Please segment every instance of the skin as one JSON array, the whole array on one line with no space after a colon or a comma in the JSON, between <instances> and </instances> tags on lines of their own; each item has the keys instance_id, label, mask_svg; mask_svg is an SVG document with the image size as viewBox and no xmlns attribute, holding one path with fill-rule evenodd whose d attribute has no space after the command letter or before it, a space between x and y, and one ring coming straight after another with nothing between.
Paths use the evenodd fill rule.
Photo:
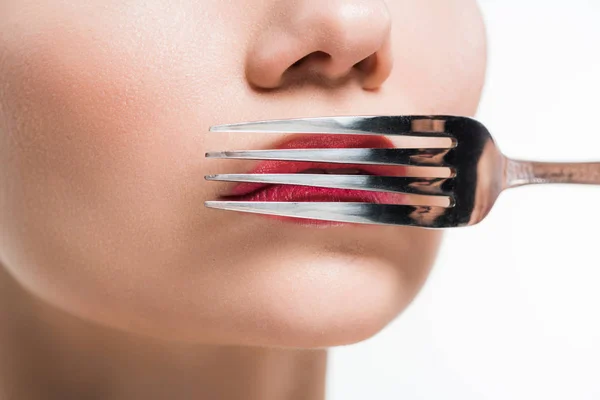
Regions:
<instances>
[{"instance_id":1,"label":"skin","mask_svg":"<svg viewBox=\"0 0 600 400\"><path fill-rule=\"evenodd\" d=\"M375 335L410 304L428 277L441 237L440 232L406 227L346 226L321 229L281 222L259 216L205 209L202 202L224 195L232 185L204 182L206 174L246 172L256 163L249 161L206 160L202 155L209 150L269 148L287 137L279 134L206 134L210 125L253 120L330 115L475 114L485 76L485 36L482 18L474 0L226 0L84 0L0 0L0 389L17 398L66 398L65 393L80 393L79 398L166 398L323 399L327 347L355 343Z\"/></svg>"}]
</instances>

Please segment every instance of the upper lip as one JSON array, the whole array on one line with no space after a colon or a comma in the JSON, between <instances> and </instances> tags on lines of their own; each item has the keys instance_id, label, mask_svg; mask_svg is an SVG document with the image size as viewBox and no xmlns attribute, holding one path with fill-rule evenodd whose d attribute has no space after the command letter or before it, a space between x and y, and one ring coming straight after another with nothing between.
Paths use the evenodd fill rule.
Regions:
<instances>
[{"instance_id":1,"label":"upper lip","mask_svg":"<svg viewBox=\"0 0 600 400\"><path fill-rule=\"evenodd\" d=\"M387 137L375 135L331 135L320 134L316 135L296 135L269 149L311 149L324 148L394 148L393 144ZM285 161L266 160L259 163L247 173L254 174L274 174L297 173L311 169L320 169L329 170L351 168L355 168L364 172L369 175L390 176L402 176L404 167L381 165L349 164ZM272 184L256 183L239 183L225 197L238 196L243 196L263 189Z\"/></svg>"}]
</instances>

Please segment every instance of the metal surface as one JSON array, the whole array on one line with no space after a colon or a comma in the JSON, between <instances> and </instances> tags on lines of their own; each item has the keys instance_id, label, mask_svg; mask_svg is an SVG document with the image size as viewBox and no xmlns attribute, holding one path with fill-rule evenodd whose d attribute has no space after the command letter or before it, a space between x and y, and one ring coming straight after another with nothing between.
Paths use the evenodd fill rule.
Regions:
<instances>
[{"instance_id":1,"label":"metal surface","mask_svg":"<svg viewBox=\"0 0 600 400\"><path fill-rule=\"evenodd\" d=\"M408 175L404 177L385 177L353 175L261 174L231 174L207 176L208 180L271 183L396 192L425 195L450 196L453 201L448 207L437 206L336 202L266 202L206 201L205 205L211 208L294 217L358 223L404 225L428 228L447 228L474 225L486 217L503 189L530 184L551 183L565 183L600 184L600 163L546 163L512 160L501 154L489 132L481 123L471 118L452 116L354 116L350 117L327 117L264 121L211 127L212 132L235 132L337 134L364 134L432 138L446 138L447 148L405 149L307 149L210 152L205 155L210 158L238 158L364 164L427 166L444 166L453 168L453 177L412 178Z\"/></svg>"},{"instance_id":2,"label":"metal surface","mask_svg":"<svg viewBox=\"0 0 600 400\"><path fill-rule=\"evenodd\" d=\"M390 176L362 175L309 174L296 173L298 174L230 174L210 175L205 177L207 180L275 184L289 184L322 187L389 192L439 196L452 196L452 192L441 187L447 178L413 178Z\"/></svg>"},{"instance_id":3,"label":"metal surface","mask_svg":"<svg viewBox=\"0 0 600 400\"><path fill-rule=\"evenodd\" d=\"M206 153L206 157L213 158L249 159L296 161L304 161L377 165L431 166L446 167L451 166L444 162L444 157L452 149L431 149L369 148L343 148L339 149L305 149L271 150L235 151L213 152Z\"/></svg>"}]
</instances>

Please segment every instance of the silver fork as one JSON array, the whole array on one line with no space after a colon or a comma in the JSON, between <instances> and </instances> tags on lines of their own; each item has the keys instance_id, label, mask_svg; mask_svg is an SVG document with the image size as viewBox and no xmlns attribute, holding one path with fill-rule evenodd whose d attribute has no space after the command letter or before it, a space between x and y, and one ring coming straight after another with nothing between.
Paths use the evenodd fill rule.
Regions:
<instances>
[{"instance_id":1,"label":"silver fork","mask_svg":"<svg viewBox=\"0 0 600 400\"><path fill-rule=\"evenodd\" d=\"M400 165L418 167L437 167L441 174L443 169L450 170L450 175L429 178L358 175L284 174L223 174L206 176L206 180L286 184L405 193L416 195L448 197L448 206L361 203L355 202L265 202L243 201L205 201L207 207L228 210L293 217L356 223L416 226L426 228L450 228L477 224L486 217L503 190L529 184L556 183L600 184L600 163L552 163L523 161L507 158L499 150L485 126L472 118L455 116L343 116L261 121L211 127L211 132L235 132L380 135L435 139L445 138L444 145L431 148L353 149L293 149L208 152L205 157L212 158L301 161L354 164Z\"/></svg>"}]
</instances>

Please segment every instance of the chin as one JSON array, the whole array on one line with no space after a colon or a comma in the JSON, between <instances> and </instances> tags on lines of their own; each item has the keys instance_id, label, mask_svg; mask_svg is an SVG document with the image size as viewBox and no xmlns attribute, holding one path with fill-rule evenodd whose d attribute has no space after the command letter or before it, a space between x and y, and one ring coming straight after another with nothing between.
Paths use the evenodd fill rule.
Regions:
<instances>
[{"instance_id":1,"label":"chin","mask_svg":"<svg viewBox=\"0 0 600 400\"><path fill-rule=\"evenodd\" d=\"M236 327L226 332L216 332L219 340L225 340L228 344L296 348L320 348L353 344L374 336L393 320L408 306L420 289L429 271L429 264L419 266L407 265L402 261L391 262L377 257L362 257L339 253L328 253L315 257L311 254L286 260L285 266L277 263L261 265L262 274L247 287L248 298L236 297L237 304L229 303L238 310L231 310L235 315ZM409 272L419 270L418 275Z\"/></svg>"},{"instance_id":2,"label":"chin","mask_svg":"<svg viewBox=\"0 0 600 400\"><path fill-rule=\"evenodd\" d=\"M374 336L400 315L413 300L425 282L433 265L442 236L440 232L407 227L351 226L316 229L260 218L236 216L236 230L222 220L209 239L212 257L207 260L204 249L196 249L197 253L175 275L167 274L160 284L161 289L144 287L146 301L156 302L160 297L162 309L171 311L151 315L147 331L170 339L202 344L299 348L320 348L353 344ZM171 293L155 297L165 287L177 287L177 297Z\"/></svg>"}]
</instances>

